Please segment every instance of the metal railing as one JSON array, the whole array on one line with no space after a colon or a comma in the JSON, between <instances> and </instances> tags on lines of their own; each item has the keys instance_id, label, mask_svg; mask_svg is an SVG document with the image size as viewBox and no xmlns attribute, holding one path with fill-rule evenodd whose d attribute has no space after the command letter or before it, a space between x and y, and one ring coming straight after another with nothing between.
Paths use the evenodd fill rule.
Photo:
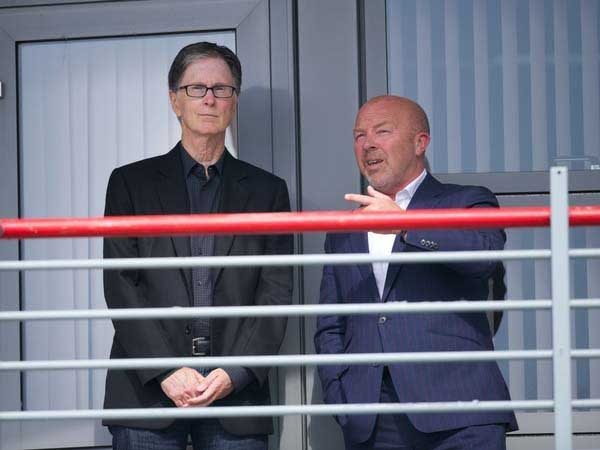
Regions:
<instances>
[{"instance_id":1,"label":"metal railing","mask_svg":"<svg viewBox=\"0 0 600 450\"><path fill-rule=\"evenodd\" d=\"M551 259L552 299L536 300L476 301L318 305L129 309L107 310L19 311L0 312L0 321L123 319L276 316L312 316L324 314L423 313L548 309L552 310L553 350L545 350L350 354L330 355L284 355L187 358L153 358L112 360L0 361L0 371L87 369L122 369L179 367L280 366L428 362L553 359L554 400L448 402L322 405L296 405L194 408L189 409L157 408L107 410L15 411L0 412L0 421L55 419L182 418L249 416L277 416L297 414L324 415L336 414L452 412L469 411L555 409L555 445L558 450L572 449L572 408L600 408L600 399L571 399L571 358L600 358L600 349L574 350L570 344L570 308L600 308L600 299L569 300L569 258L600 257L600 249L569 249L568 234L569 225L600 225L600 206L568 208L568 176L566 168L552 168L550 172L551 186L551 208L504 208L500 210L440 210L401 214L388 213L368 215L333 213L238 214L233 221L231 215L212 215L208 223L205 216L169 216L145 218L69 219L41 219L32 220L0 219L0 238L88 236L107 236L208 233L235 234L309 231L470 227L551 226L551 250L441 252L418 254L394 254L384 257L362 254L232 256L228 257L144 258L99 260L0 261L0 271L17 270L98 269L206 267L337 265L387 261L405 264L461 261ZM140 231L148 222L153 224L150 232Z\"/></svg>"}]
</instances>

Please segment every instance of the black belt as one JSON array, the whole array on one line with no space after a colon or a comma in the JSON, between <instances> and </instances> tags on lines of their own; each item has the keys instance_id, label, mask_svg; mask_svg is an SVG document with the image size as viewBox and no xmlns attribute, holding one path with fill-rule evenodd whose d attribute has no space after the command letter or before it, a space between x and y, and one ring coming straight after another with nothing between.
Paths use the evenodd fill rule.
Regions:
<instances>
[{"instance_id":1,"label":"black belt","mask_svg":"<svg viewBox=\"0 0 600 450\"><path fill-rule=\"evenodd\" d=\"M192 339L192 356L210 356L210 337L198 337Z\"/></svg>"}]
</instances>

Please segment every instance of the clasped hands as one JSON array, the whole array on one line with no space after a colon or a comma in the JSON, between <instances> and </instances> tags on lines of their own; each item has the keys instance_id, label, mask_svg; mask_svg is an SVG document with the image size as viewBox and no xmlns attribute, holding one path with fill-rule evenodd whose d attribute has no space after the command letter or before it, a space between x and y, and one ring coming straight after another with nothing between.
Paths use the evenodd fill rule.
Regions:
<instances>
[{"instance_id":1,"label":"clasped hands","mask_svg":"<svg viewBox=\"0 0 600 450\"><path fill-rule=\"evenodd\" d=\"M182 367L161 382L161 387L163 391L174 403L178 407L197 407L208 406L215 401L228 395L233 391L233 385L229 376L224 370L219 368L212 371L205 377L196 370L188 367ZM346 194L344 199L360 204L356 212L379 211L405 211L388 196L368 186L367 191L368 195L354 194ZM374 232L382 234L404 234L404 230L378 230Z\"/></svg>"},{"instance_id":2,"label":"clasped hands","mask_svg":"<svg viewBox=\"0 0 600 450\"><path fill-rule=\"evenodd\" d=\"M360 206L354 211L356 212L382 211L405 212L396 202L387 195L374 189L372 186L368 186L367 191L368 195L356 194L345 194L344 198L346 200L358 203ZM373 230L373 232L381 234L400 234L405 235L406 231L404 230Z\"/></svg>"},{"instance_id":3,"label":"clasped hands","mask_svg":"<svg viewBox=\"0 0 600 450\"><path fill-rule=\"evenodd\" d=\"M164 393L174 402L177 407L197 407L208 406L215 401L228 395L233 391L233 385L229 376L224 370L219 368L213 370L205 377L193 368L184 367L177 370L161 382L161 387Z\"/></svg>"}]
</instances>

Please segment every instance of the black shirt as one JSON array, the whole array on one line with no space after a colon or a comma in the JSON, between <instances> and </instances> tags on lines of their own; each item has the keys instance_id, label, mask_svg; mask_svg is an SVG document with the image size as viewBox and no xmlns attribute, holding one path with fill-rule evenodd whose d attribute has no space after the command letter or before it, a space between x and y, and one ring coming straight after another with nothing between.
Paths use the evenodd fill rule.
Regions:
<instances>
[{"instance_id":1,"label":"black shirt","mask_svg":"<svg viewBox=\"0 0 600 450\"><path fill-rule=\"evenodd\" d=\"M217 212L219 208L224 157L222 154L217 162L206 169L192 158L181 145L181 155L191 214L204 214ZM194 306L209 306L213 305L214 269L206 267L193 267L192 272L192 282ZM191 256L214 256L214 235L191 235L190 241ZM193 337L210 337L209 318L198 318L193 321Z\"/></svg>"},{"instance_id":2,"label":"black shirt","mask_svg":"<svg viewBox=\"0 0 600 450\"><path fill-rule=\"evenodd\" d=\"M224 152L216 163L208 167L208 176L207 178L205 168L194 160L180 143L180 152L183 170L183 174L186 184L191 214L215 213L221 211L221 202L222 188L225 168L224 159ZM194 306L209 306L213 305L214 289L214 269L205 267L197 267L192 269L192 277ZM214 256L214 235L192 235L190 239L191 256ZM229 367L224 369L229 376L237 393L255 379L253 373L242 367ZM192 337L210 337L210 319L204 318L199 318L193 320L192 331Z\"/></svg>"}]
</instances>

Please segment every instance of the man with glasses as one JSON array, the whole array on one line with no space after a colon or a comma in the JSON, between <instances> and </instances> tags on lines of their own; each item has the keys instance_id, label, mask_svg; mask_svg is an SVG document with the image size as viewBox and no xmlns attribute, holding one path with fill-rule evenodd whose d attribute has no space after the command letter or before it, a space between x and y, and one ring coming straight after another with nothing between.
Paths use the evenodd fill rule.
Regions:
<instances>
[{"instance_id":1,"label":"man with glasses","mask_svg":"<svg viewBox=\"0 0 600 450\"><path fill-rule=\"evenodd\" d=\"M206 42L185 46L173 61L168 77L170 103L181 124L181 141L167 154L144 160L115 169L111 175L107 190L105 215L191 214L290 211L287 187L282 179L232 157L225 147L225 132L235 116L241 84L241 65L236 55L227 48ZM195 268L104 271L105 298L109 308L263 305L291 303L291 269L266 267L230 268ZM276 354L281 344L286 326L286 318L242 318L201 319L177 319L116 320L111 358L137 358ZM257 367L194 368L176 367L167 369L109 370L106 383L105 409L160 407L195 408L213 405L261 405L270 403L267 368ZM113 436L113 449L137 449L185 450L190 435L195 449L223 449L266 450L267 435L273 431L272 418L260 417L240 418L175 420L171 419L105 420ZM291 236L220 236L194 235L177 237L111 238L104 240L105 258L278 254L293 253Z\"/></svg>"}]
</instances>

